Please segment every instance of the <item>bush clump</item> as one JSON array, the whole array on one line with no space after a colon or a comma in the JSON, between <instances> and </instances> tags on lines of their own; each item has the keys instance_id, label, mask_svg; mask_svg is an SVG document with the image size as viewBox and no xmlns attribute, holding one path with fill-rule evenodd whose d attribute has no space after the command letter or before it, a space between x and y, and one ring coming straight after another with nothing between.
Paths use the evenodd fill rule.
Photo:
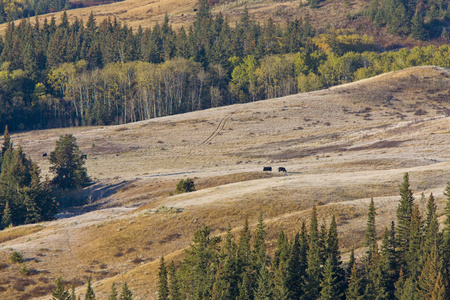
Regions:
<instances>
[{"instance_id":1,"label":"bush clump","mask_svg":"<svg viewBox=\"0 0 450 300\"><path fill-rule=\"evenodd\" d=\"M20 252L14 251L10 256L10 260L14 263L21 263L23 262L23 258L22 254L18 253Z\"/></svg>"},{"instance_id":2,"label":"bush clump","mask_svg":"<svg viewBox=\"0 0 450 300\"><path fill-rule=\"evenodd\" d=\"M195 191L195 185L193 180L189 178L185 179L187 180L183 180L183 179L179 181L176 187L176 193L178 194Z\"/></svg>"}]
</instances>

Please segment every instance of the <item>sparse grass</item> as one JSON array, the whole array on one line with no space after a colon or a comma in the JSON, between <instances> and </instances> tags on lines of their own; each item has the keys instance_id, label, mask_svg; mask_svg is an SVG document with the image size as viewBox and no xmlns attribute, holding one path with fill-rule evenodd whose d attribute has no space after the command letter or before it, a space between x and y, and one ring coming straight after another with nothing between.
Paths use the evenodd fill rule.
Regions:
<instances>
[{"instance_id":1,"label":"sparse grass","mask_svg":"<svg viewBox=\"0 0 450 300\"><path fill-rule=\"evenodd\" d=\"M35 225L33 226L22 226L15 228L11 228L0 231L0 243L2 243L19 238L25 236L41 231L44 227L45 226L39 225Z\"/></svg>"}]
</instances>

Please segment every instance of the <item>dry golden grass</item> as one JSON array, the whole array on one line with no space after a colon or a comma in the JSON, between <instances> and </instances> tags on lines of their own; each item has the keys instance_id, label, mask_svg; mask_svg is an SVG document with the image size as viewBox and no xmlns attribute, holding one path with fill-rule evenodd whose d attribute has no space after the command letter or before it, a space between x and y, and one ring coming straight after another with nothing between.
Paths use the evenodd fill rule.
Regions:
<instances>
[{"instance_id":1,"label":"dry golden grass","mask_svg":"<svg viewBox=\"0 0 450 300\"><path fill-rule=\"evenodd\" d=\"M30 225L28 226L21 226L14 228L14 227L0 231L0 243L2 243L25 236L41 231L44 227L40 225Z\"/></svg>"},{"instance_id":2,"label":"dry golden grass","mask_svg":"<svg viewBox=\"0 0 450 300\"><path fill-rule=\"evenodd\" d=\"M332 89L247 104L225 107L118 126L70 128L18 133L11 136L15 145L21 145L46 173L49 162L42 157L42 152L51 152L58 136L65 133L74 133L83 151L88 154L87 166L89 174L97 180L97 184L80 193L80 197L92 197L93 203L78 209L79 212L97 210L43 224L35 234L28 225L24 232L0 243L0 254L6 258L12 250L22 251L30 268L43 271L30 277L33 281L20 290L13 288L20 269L10 264L1 271L4 282L0 281L0 296L11 299L26 295L43 295L58 275L77 283L79 293L84 293L83 283L91 276L98 297L106 297L114 280L119 283L127 281L136 296L147 299L156 299L158 259L163 255L169 260L180 261L185 248L190 245L193 232L207 224L215 235L224 235L230 224L236 237L247 217L252 229L261 211L267 223L269 252L273 253L278 232L282 228L292 237L304 221L308 224L313 204L317 205L320 223L329 224L332 215L336 215L342 252L362 246L368 203L374 197L380 233L394 219L398 200L398 189L405 171L410 173L411 185L419 205L423 210L425 201L419 196L423 191L427 198L432 191L438 201L438 212L442 214L445 201L442 191L450 177L450 154L448 150L450 119L443 113L449 106L448 89L450 78L442 75L449 71L433 67L423 67L396 72ZM176 182L193 177L197 187L197 192L174 195ZM203 143L213 133L223 118L229 118L222 131L209 142ZM262 172L263 166L273 166L274 173ZM276 172L276 167L287 167L288 174ZM427 115L416 115L418 108L427 111ZM391 105L386 102L386 95L395 99Z\"/></svg>"}]
</instances>

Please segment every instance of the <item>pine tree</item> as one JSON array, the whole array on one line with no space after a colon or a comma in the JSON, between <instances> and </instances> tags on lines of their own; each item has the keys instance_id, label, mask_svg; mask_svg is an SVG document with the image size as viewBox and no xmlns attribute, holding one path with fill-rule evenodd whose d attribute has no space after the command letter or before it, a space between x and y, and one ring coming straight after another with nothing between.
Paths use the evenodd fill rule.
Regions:
<instances>
[{"instance_id":1,"label":"pine tree","mask_svg":"<svg viewBox=\"0 0 450 300\"><path fill-rule=\"evenodd\" d=\"M8 126L6 126L5 129L3 136L3 145L1 151L1 156L0 156L2 159L6 151L10 148L12 148L12 145L10 136L8 128ZM0 165L1 167L1 163Z\"/></svg>"},{"instance_id":2,"label":"pine tree","mask_svg":"<svg viewBox=\"0 0 450 300\"><path fill-rule=\"evenodd\" d=\"M362 292L362 278L358 273L356 263L354 263L351 269L351 271L349 279L349 284L348 288L346 292L346 299L349 300L363 300L364 296Z\"/></svg>"},{"instance_id":3,"label":"pine tree","mask_svg":"<svg viewBox=\"0 0 450 300\"><path fill-rule=\"evenodd\" d=\"M240 300L248 300L252 299L252 292L251 285L249 277L248 272L244 272L242 276L242 280L239 284L238 289L239 287L239 294L237 299Z\"/></svg>"},{"instance_id":4,"label":"pine tree","mask_svg":"<svg viewBox=\"0 0 450 300\"><path fill-rule=\"evenodd\" d=\"M409 248L406 254L406 266L408 275L415 280L419 274L421 266L421 257L422 235L422 224L421 219L420 212L417 205L413 205L413 208L411 216L411 220L409 242Z\"/></svg>"},{"instance_id":5,"label":"pine tree","mask_svg":"<svg viewBox=\"0 0 450 300\"><path fill-rule=\"evenodd\" d=\"M377 243L376 228L375 218L377 214L376 211L374 204L373 197L369 205L368 216L365 234L365 244L364 244L367 248L367 253L366 251L370 261L370 258L374 250L376 243Z\"/></svg>"},{"instance_id":6,"label":"pine tree","mask_svg":"<svg viewBox=\"0 0 450 300\"><path fill-rule=\"evenodd\" d=\"M426 258L433 249L437 249L440 250L440 246L442 243L442 236L439 232L439 223L437 219L436 210L436 206L434 197L431 192L427 205L427 213L425 223L423 230L424 235L423 254L422 261L426 261Z\"/></svg>"},{"instance_id":7,"label":"pine tree","mask_svg":"<svg viewBox=\"0 0 450 300\"><path fill-rule=\"evenodd\" d=\"M400 194L401 198L396 212L397 219L396 248L397 253L399 262L402 265L404 265L406 261L406 256L409 249L410 237L411 215L412 215L413 203L414 200L412 192L410 188L408 172L404 174L404 175L402 184L400 188Z\"/></svg>"},{"instance_id":8,"label":"pine tree","mask_svg":"<svg viewBox=\"0 0 450 300\"><path fill-rule=\"evenodd\" d=\"M424 22L422 14L420 12L416 12L416 13L412 19L411 26L411 35L414 39L423 41L427 39L428 36L426 31L424 27Z\"/></svg>"},{"instance_id":9,"label":"pine tree","mask_svg":"<svg viewBox=\"0 0 450 300\"><path fill-rule=\"evenodd\" d=\"M88 278L87 289L85 295L85 300L95 300L95 294L93 289L91 285L91 277Z\"/></svg>"},{"instance_id":10,"label":"pine tree","mask_svg":"<svg viewBox=\"0 0 450 300\"><path fill-rule=\"evenodd\" d=\"M266 266L266 260L267 260L265 240L266 232L265 230L266 226L264 222L262 213L260 213L257 224L256 229L253 248L253 260L256 270L261 270L263 265Z\"/></svg>"},{"instance_id":11,"label":"pine tree","mask_svg":"<svg viewBox=\"0 0 450 300\"><path fill-rule=\"evenodd\" d=\"M75 289L75 285L76 284L72 283L71 291L69 299L71 300L75 300L77 299ZM115 299L109 299L112 300L117 300Z\"/></svg>"},{"instance_id":12,"label":"pine tree","mask_svg":"<svg viewBox=\"0 0 450 300\"><path fill-rule=\"evenodd\" d=\"M122 285L122 289L119 300L132 300L132 293L129 289L127 284L126 282Z\"/></svg>"},{"instance_id":13,"label":"pine tree","mask_svg":"<svg viewBox=\"0 0 450 300\"><path fill-rule=\"evenodd\" d=\"M170 299L173 300L179 300L183 299L181 297L179 283L176 272L175 266L173 261L172 261L168 268L169 282Z\"/></svg>"},{"instance_id":14,"label":"pine tree","mask_svg":"<svg viewBox=\"0 0 450 300\"><path fill-rule=\"evenodd\" d=\"M256 280L256 288L254 298L254 300L269 300L274 299L272 293L272 284L271 275L268 270L265 262L260 265L260 267Z\"/></svg>"},{"instance_id":15,"label":"pine tree","mask_svg":"<svg viewBox=\"0 0 450 300\"><path fill-rule=\"evenodd\" d=\"M55 282L56 287L52 290L52 300L68 300L70 299L70 295L68 291L66 290L65 290L63 281L61 277L58 277Z\"/></svg>"},{"instance_id":16,"label":"pine tree","mask_svg":"<svg viewBox=\"0 0 450 300\"><path fill-rule=\"evenodd\" d=\"M298 231L294 238L294 241L291 250L289 261L287 278L286 282L292 299L300 299L302 292L301 288L302 286L301 282L302 278L305 274L305 269L302 265L305 261L302 262L301 248L302 248L300 234Z\"/></svg>"},{"instance_id":17,"label":"pine tree","mask_svg":"<svg viewBox=\"0 0 450 300\"><path fill-rule=\"evenodd\" d=\"M159 271L158 275L159 279L158 290L158 299L161 300L168 300L169 298L168 276L168 273L165 265L164 256L162 256L161 259Z\"/></svg>"},{"instance_id":18,"label":"pine tree","mask_svg":"<svg viewBox=\"0 0 450 300\"><path fill-rule=\"evenodd\" d=\"M321 289L320 293L320 297L317 299L324 300L338 300L342 298L341 289L338 277L334 269L333 263L333 259L330 255L326 261L323 271L323 278L320 284Z\"/></svg>"},{"instance_id":19,"label":"pine tree","mask_svg":"<svg viewBox=\"0 0 450 300\"><path fill-rule=\"evenodd\" d=\"M450 296L450 182L448 182L445 189L444 194L447 198L445 209L445 217L443 233L442 253L443 269L443 274L444 284L446 288L446 297L449 298Z\"/></svg>"},{"instance_id":20,"label":"pine tree","mask_svg":"<svg viewBox=\"0 0 450 300\"><path fill-rule=\"evenodd\" d=\"M327 238L327 251L328 259L330 259L331 268L332 268L331 272L334 274L336 281L336 286L339 295L343 295L345 287L345 274L342 268L342 264L340 252L339 247L339 242L337 228L336 220L333 214L330 225Z\"/></svg>"},{"instance_id":21,"label":"pine tree","mask_svg":"<svg viewBox=\"0 0 450 300\"><path fill-rule=\"evenodd\" d=\"M417 286L416 288L420 299L437 299L432 297L435 292L436 286L438 291L445 289L442 281L441 264L438 256L436 250L430 252L425 263L417 282Z\"/></svg>"},{"instance_id":22,"label":"pine tree","mask_svg":"<svg viewBox=\"0 0 450 300\"><path fill-rule=\"evenodd\" d=\"M70 134L67 134L60 137L56 143L55 150L50 153L50 161L52 165L49 170L55 174L53 182L57 187L65 189L72 189L77 187L84 186L90 182L90 178L88 177L86 169L84 165L85 164L86 156L81 152L74 136Z\"/></svg>"},{"instance_id":23,"label":"pine tree","mask_svg":"<svg viewBox=\"0 0 450 300\"><path fill-rule=\"evenodd\" d=\"M304 292L302 299L315 299L319 297L320 293L321 271L321 260L319 246L319 236L317 220L317 214L315 205L314 204L312 211L311 221L310 226L310 232L309 247L307 257L307 264L306 275L303 281L303 286L302 288Z\"/></svg>"},{"instance_id":24,"label":"pine tree","mask_svg":"<svg viewBox=\"0 0 450 300\"><path fill-rule=\"evenodd\" d=\"M12 218L11 211L9 205L9 201L6 201L5 207L3 212L2 221L3 228L7 228L12 225Z\"/></svg>"}]
</instances>

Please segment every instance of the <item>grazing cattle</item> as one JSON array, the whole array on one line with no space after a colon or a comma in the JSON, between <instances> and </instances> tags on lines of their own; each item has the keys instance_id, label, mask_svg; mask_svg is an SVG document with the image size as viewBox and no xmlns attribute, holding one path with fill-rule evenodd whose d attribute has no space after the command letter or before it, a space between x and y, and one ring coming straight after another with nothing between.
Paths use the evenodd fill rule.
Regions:
<instances>
[{"instance_id":1,"label":"grazing cattle","mask_svg":"<svg viewBox=\"0 0 450 300\"><path fill-rule=\"evenodd\" d=\"M272 171L272 167L263 167L263 171Z\"/></svg>"},{"instance_id":2,"label":"grazing cattle","mask_svg":"<svg viewBox=\"0 0 450 300\"><path fill-rule=\"evenodd\" d=\"M285 167L279 167L278 170L278 172L282 172L286 173L287 171Z\"/></svg>"},{"instance_id":3,"label":"grazing cattle","mask_svg":"<svg viewBox=\"0 0 450 300\"><path fill-rule=\"evenodd\" d=\"M43 153L42 157L47 157L48 156L47 153Z\"/></svg>"}]
</instances>

